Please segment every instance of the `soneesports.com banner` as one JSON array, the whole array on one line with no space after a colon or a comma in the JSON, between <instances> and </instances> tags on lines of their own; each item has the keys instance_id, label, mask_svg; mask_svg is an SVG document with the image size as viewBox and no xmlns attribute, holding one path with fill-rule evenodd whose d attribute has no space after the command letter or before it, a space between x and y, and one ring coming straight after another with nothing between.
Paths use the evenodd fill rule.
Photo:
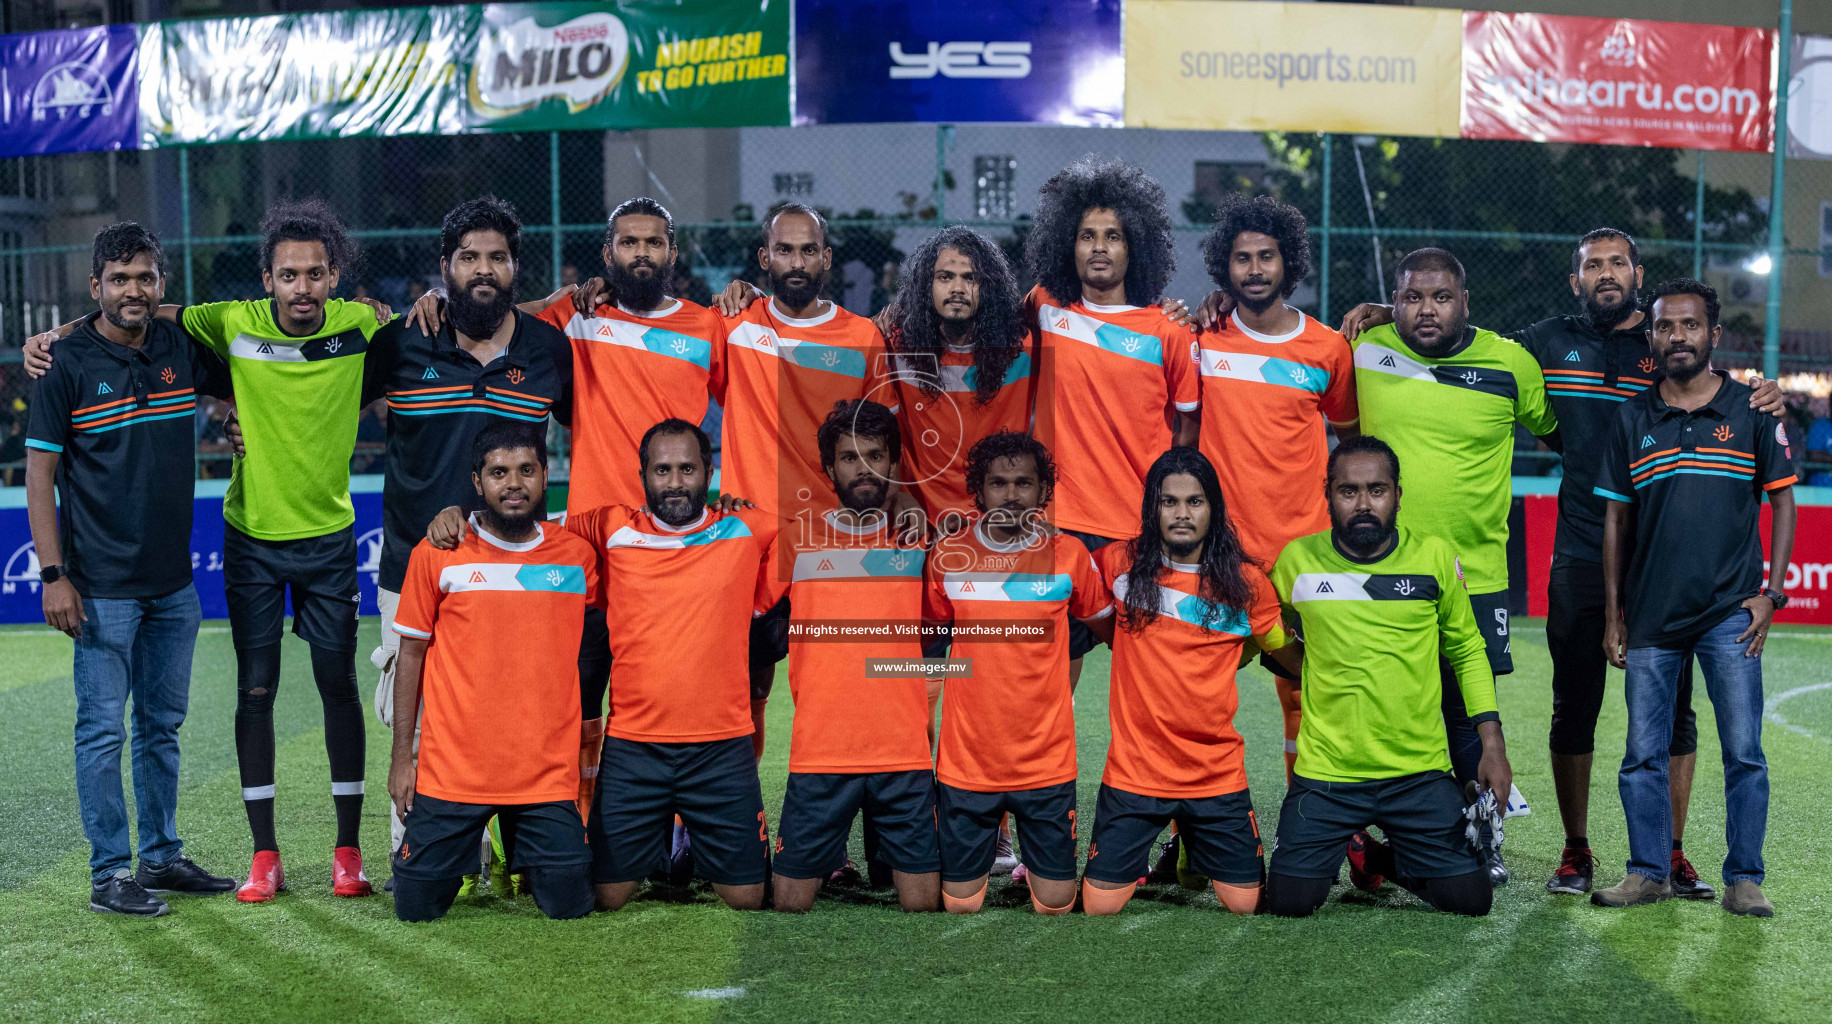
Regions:
<instances>
[{"instance_id":1,"label":"soneesports.com banner","mask_svg":"<svg viewBox=\"0 0 1832 1024\"><path fill-rule=\"evenodd\" d=\"M142 146L294 138L508 131L788 124L789 118L789 0L697 0L689 5L565 2L352 11L152 23L142 33L141 138Z\"/></svg>"},{"instance_id":2,"label":"soneesports.com banner","mask_svg":"<svg viewBox=\"0 0 1832 1024\"><path fill-rule=\"evenodd\" d=\"M1275 130L1435 136L1457 135L1462 11L1323 3L1211 2L1204 0L1128 0L1125 7L1125 121L1128 126L1214 130Z\"/></svg>"}]
</instances>

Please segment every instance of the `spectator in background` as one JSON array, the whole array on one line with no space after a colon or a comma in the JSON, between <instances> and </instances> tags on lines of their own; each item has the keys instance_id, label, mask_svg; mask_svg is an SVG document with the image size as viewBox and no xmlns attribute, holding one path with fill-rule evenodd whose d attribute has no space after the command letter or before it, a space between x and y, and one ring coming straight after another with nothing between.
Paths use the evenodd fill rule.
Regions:
<instances>
[{"instance_id":1,"label":"spectator in background","mask_svg":"<svg viewBox=\"0 0 1832 1024\"><path fill-rule=\"evenodd\" d=\"M580 273L576 264L570 262L562 263L560 274L560 286L565 287L571 286L576 287L580 282Z\"/></svg>"},{"instance_id":2,"label":"spectator in background","mask_svg":"<svg viewBox=\"0 0 1832 1024\"><path fill-rule=\"evenodd\" d=\"M410 307L428 292L428 286L423 279L415 278L407 284L407 303Z\"/></svg>"},{"instance_id":3,"label":"spectator in background","mask_svg":"<svg viewBox=\"0 0 1832 1024\"><path fill-rule=\"evenodd\" d=\"M674 296L685 299L696 304L708 306L712 303L711 289L705 281L693 272L690 264L684 255L679 255L676 261L670 292Z\"/></svg>"},{"instance_id":4,"label":"spectator in background","mask_svg":"<svg viewBox=\"0 0 1832 1024\"><path fill-rule=\"evenodd\" d=\"M1832 414L1832 400L1824 396L1810 398L1805 407L1811 418L1806 434L1802 468L1807 473L1806 482L1808 486L1823 487L1832 486Z\"/></svg>"}]
</instances>

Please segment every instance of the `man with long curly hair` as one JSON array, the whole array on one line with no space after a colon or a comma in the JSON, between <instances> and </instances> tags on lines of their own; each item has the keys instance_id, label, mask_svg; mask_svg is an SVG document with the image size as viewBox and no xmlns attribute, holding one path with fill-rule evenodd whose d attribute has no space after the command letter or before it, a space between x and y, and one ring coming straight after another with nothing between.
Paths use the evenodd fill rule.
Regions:
<instances>
[{"instance_id":1,"label":"man with long curly hair","mask_svg":"<svg viewBox=\"0 0 1832 1024\"><path fill-rule=\"evenodd\" d=\"M1137 537L1102 548L1095 561L1122 608L1114 635L1109 710L1111 734L1082 892L1084 909L1091 914L1116 914L1126 905L1146 867L1151 843L1167 823L1176 822L1192 867L1209 877L1220 903L1233 913L1250 914L1258 908L1263 872L1262 849L1244 766L1244 743L1233 722L1239 699L1234 677L1249 639L1296 677L1301 657L1282 625L1278 596L1261 568L1248 558L1235 531L1215 467L1194 447L1175 447L1159 457L1148 472Z\"/></svg>"},{"instance_id":2,"label":"man with long curly hair","mask_svg":"<svg viewBox=\"0 0 1832 1024\"><path fill-rule=\"evenodd\" d=\"M1159 303L1175 267L1174 246L1163 187L1137 167L1089 156L1060 171L1042 186L1035 224L1027 239L1026 260L1037 285L1025 300L1026 321L1036 330L1040 377L1036 432L1062 455L1060 491L1055 521L1094 550L1136 529L1129 510L1142 499L1145 474L1154 459L1173 444L1196 444L1200 428L1196 344L1189 328L1147 308ZM1071 680L1078 678L1080 658L1096 644L1091 632L1071 623Z\"/></svg>"},{"instance_id":3,"label":"man with long curly hair","mask_svg":"<svg viewBox=\"0 0 1832 1024\"><path fill-rule=\"evenodd\" d=\"M1034 401L1034 378L1016 276L998 245L970 228L948 227L919 245L906 260L886 331L896 392L886 403L900 406L899 418L904 440L903 481L933 522L971 516L974 507L965 482L965 455L974 442L999 430L1026 430Z\"/></svg>"}]
</instances>

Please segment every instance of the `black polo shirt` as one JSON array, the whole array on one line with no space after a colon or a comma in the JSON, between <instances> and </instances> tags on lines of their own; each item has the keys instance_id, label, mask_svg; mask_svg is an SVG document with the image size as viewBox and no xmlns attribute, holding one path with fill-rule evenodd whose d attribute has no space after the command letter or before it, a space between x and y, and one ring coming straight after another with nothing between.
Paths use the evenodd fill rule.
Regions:
<instances>
[{"instance_id":1,"label":"black polo shirt","mask_svg":"<svg viewBox=\"0 0 1832 1024\"><path fill-rule=\"evenodd\" d=\"M387 401L387 438L383 504L383 539L378 586L396 593L402 586L410 554L439 510L455 504L473 511L479 504L472 481L471 448L478 431L498 417L544 425L549 415L570 425L572 358L570 342L556 327L516 310L514 332L505 348L486 366L458 346L449 326L429 338L400 318L379 329L370 340L364 366L363 406L383 396Z\"/></svg>"},{"instance_id":2,"label":"black polo shirt","mask_svg":"<svg viewBox=\"0 0 1832 1024\"><path fill-rule=\"evenodd\" d=\"M1629 329L1601 332L1584 316L1567 315L1545 319L1511 336L1533 355L1544 373L1548 397L1558 421L1563 445L1562 479L1558 499L1558 523L1554 551L1555 566L1576 562L1601 563L1605 500L1594 495L1599 470L1613 436L1618 411L1623 403L1647 390L1658 380L1658 365L1647 342L1644 321Z\"/></svg>"},{"instance_id":3,"label":"black polo shirt","mask_svg":"<svg viewBox=\"0 0 1832 1024\"><path fill-rule=\"evenodd\" d=\"M196 395L230 398L229 368L219 356L193 343L179 325L154 318L139 350L111 342L94 329L95 313L57 346L54 363L32 392L26 447L58 453L59 537L64 565L79 593L90 599L162 598L192 582L191 540L195 477Z\"/></svg>"},{"instance_id":4,"label":"black polo shirt","mask_svg":"<svg viewBox=\"0 0 1832 1024\"><path fill-rule=\"evenodd\" d=\"M1691 412L1667 405L1654 387L1623 404L1594 489L1599 498L1632 504L1637 538L1622 587L1628 596L1625 612L1629 647L1680 646L1721 623L1742 601L1757 594L1763 586L1763 556L1758 523L1763 494L1795 483L1785 426L1772 417L1749 408L1751 388L1723 377L1719 391L1709 403Z\"/></svg>"}]
</instances>

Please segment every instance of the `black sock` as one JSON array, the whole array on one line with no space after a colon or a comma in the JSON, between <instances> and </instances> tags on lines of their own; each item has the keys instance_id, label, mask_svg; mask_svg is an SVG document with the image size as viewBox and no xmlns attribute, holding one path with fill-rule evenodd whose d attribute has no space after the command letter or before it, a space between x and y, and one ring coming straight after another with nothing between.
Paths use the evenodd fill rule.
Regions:
<instances>
[{"instance_id":1,"label":"black sock","mask_svg":"<svg viewBox=\"0 0 1832 1024\"><path fill-rule=\"evenodd\" d=\"M1568 836L1565 843L1566 848L1570 849L1583 850L1589 849L1587 837L1583 836Z\"/></svg>"},{"instance_id":2,"label":"black sock","mask_svg":"<svg viewBox=\"0 0 1832 1024\"><path fill-rule=\"evenodd\" d=\"M256 648L237 650L238 698L234 721L234 731L240 780L255 851L278 851L274 823L275 740L273 710L280 669L280 645L276 643Z\"/></svg>"},{"instance_id":3,"label":"black sock","mask_svg":"<svg viewBox=\"0 0 1832 1024\"><path fill-rule=\"evenodd\" d=\"M1672 846L1672 850L1675 852L1682 852L1683 850L1682 840L1677 837L1673 839Z\"/></svg>"},{"instance_id":4,"label":"black sock","mask_svg":"<svg viewBox=\"0 0 1832 1024\"><path fill-rule=\"evenodd\" d=\"M329 762L337 824L336 847L359 847L359 828L361 819L366 751L366 734L362 703L357 691L353 651L333 651L312 644L311 655L313 673L323 706L326 746Z\"/></svg>"}]
</instances>

